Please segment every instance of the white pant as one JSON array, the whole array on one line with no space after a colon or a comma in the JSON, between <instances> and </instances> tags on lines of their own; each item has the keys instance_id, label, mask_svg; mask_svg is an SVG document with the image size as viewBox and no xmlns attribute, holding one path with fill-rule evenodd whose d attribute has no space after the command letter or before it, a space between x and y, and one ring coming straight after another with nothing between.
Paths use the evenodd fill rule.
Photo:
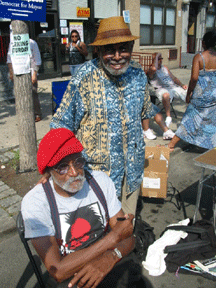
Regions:
<instances>
[{"instance_id":1,"label":"white pant","mask_svg":"<svg viewBox=\"0 0 216 288\"><path fill-rule=\"evenodd\" d=\"M181 98L185 103L186 99L187 90L186 90L179 86L180 87L176 86L178 87L174 87L169 89L162 88L160 89L156 89L155 92L159 100L162 101L163 96L165 93L169 93L170 97L170 102L174 101L173 100L173 98Z\"/></svg>"}]
</instances>

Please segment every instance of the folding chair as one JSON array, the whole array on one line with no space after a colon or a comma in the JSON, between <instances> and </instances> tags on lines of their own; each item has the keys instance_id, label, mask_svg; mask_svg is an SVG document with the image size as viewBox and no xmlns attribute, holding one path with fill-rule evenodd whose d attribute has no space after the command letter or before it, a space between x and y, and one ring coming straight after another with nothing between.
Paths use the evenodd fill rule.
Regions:
<instances>
[{"instance_id":1,"label":"folding chair","mask_svg":"<svg viewBox=\"0 0 216 288\"><path fill-rule=\"evenodd\" d=\"M58 81L52 82L52 114L54 114L59 106L60 104L65 91L66 91L67 86L70 80L66 80L64 81Z\"/></svg>"},{"instance_id":2,"label":"folding chair","mask_svg":"<svg viewBox=\"0 0 216 288\"><path fill-rule=\"evenodd\" d=\"M22 215L20 211L17 217L16 224L18 232L19 235L22 242L24 246L35 273L39 284L41 288L46 288L44 281L43 281L41 273L39 269L33 256L30 248L28 244L28 241L31 239L25 238L24 233L25 230Z\"/></svg>"}]
</instances>

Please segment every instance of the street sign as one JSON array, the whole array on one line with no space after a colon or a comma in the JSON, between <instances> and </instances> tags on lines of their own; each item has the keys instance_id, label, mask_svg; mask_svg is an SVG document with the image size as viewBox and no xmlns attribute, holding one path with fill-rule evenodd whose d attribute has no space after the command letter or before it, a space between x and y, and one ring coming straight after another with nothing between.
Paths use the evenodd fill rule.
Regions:
<instances>
[{"instance_id":1,"label":"street sign","mask_svg":"<svg viewBox=\"0 0 216 288\"><path fill-rule=\"evenodd\" d=\"M77 7L76 9L77 13L77 17L82 17L89 18L90 16L90 8L83 8Z\"/></svg>"},{"instance_id":2,"label":"street sign","mask_svg":"<svg viewBox=\"0 0 216 288\"><path fill-rule=\"evenodd\" d=\"M7 18L17 20L27 21L31 21L46 22L46 0L12 0L8 1L4 0L0 0L0 17L3 18Z\"/></svg>"}]
</instances>

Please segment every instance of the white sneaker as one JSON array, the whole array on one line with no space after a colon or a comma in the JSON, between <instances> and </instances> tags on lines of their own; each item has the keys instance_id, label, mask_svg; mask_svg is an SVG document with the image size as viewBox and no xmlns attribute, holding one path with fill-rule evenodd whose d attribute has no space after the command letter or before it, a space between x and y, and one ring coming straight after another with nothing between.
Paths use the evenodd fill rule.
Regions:
<instances>
[{"instance_id":1,"label":"white sneaker","mask_svg":"<svg viewBox=\"0 0 216 288\"><path fill-rule=\"evenodd\" d=\"M166 126L169 127L172 122L172 117L168 116L167 115L165 122Z\"/></svg>"},{"instance_id":2,"label":"white sneaker","mask_svg":"<svg viewBox=\"0 0 216 288\"><path fill-rule=\"evenodd\" d=\"M155 140L157 138L156 135L155 136L150 128L149 129L145 131L143 129L143 133L144 137L150 140Z\"/></svg>"},{"instance_id":3,"label":"white sneaker","mask_svg":"<svg viewBox=\"0 0 216 288\"><path fill-rule=\"evenodd\" d=\"M174 137L175 133L170 129L168 130L167 131L163 133L163 140L170 140Z\"/></svg>"}]
</instances>

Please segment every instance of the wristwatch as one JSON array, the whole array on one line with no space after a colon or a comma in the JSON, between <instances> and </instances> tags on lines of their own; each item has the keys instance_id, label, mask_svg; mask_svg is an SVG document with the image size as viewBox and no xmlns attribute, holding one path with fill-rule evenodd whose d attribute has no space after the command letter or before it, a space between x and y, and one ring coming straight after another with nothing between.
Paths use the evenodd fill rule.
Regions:
<instances>
[{"instance_id":1,"label":"wristwatch","mask_svg":"<svg viewBox=\"0 0 216 288\"><path fill-rule=\"evenodd\" d=\"M122 255L118 248L114 248L113 251L115 254L119 259L119 261L122 259Z\"/></svg>"}]
</instances>

